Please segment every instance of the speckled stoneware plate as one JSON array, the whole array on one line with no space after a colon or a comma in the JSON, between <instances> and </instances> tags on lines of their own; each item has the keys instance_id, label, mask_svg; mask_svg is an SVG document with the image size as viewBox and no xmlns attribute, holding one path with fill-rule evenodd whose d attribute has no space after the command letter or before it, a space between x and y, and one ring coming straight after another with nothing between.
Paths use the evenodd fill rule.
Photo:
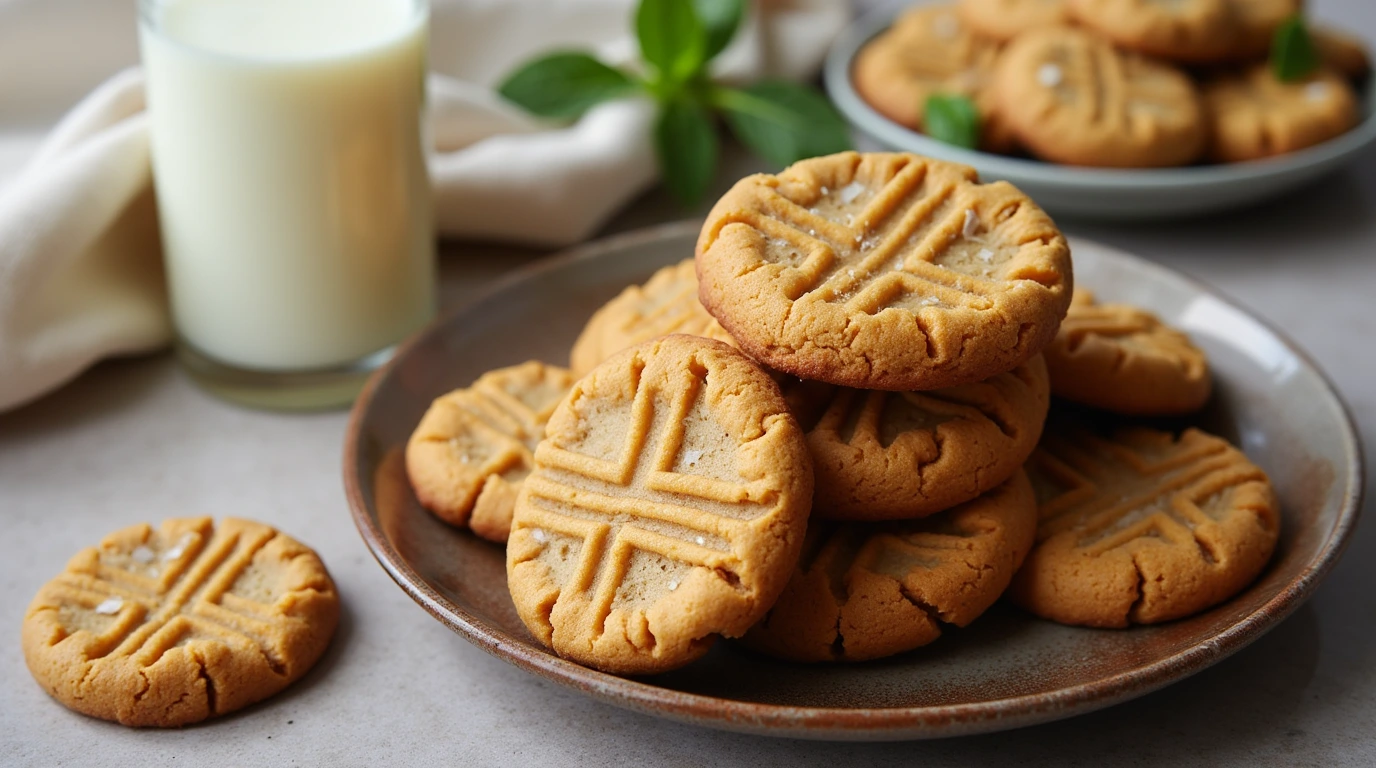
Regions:
<instances>
[{"instance_id":1,"label":"speckled stoneware plate","mask_svg":"<svg viewBox=\"0 0 1376 768\"><path fill-rule=\"evenodd\" d=\"M406 345L371 381L355 405L345 447L344 478L356 525L378 560L404 591L445 624L484 650L529 671L606 702L674 720L732 730L791 737L874 740L936 737L1012 728L1074 715L1136 697L1193 674L1247 645L1299 607L1335 562L1353 528L1359 507L1360 457L1353 426L1333 390L1300 351L1261 322L1195 282L1152 264L1086 241L1073 241L1076 283L1091 287L1107 300L1127 300L1150 308L1191 333L1212 358L1217 395L1196 422L1239 443L1274 479L1284 509L1279 551L1260 579L1237 598L1200 616L1160 626L1119 631L1059 627L1001 604L964 630L951 629L931 647L865 664L808 666L773 661L720 641L704 659L673 673L641 679L620 679L561 660L534 641L518 619L506 588L503 549L438 521L419 506L404 476L403 444L432 398L470 383L483 371L533 358L564 364L575 336L591 312L627 285L645 280L655 269L691 255L699 224L681 223L615 237L536 264L513 275L461 310L436 323Z\"/></svg>"},{"instance_id":2,"label":"speckled stoneware plate","mask_svg":"<svg viewBox=\"0 0 1376 768\"><path fill-rule=\"evenodd\" d=\"M887 119L868 105L854 89L850 75L854 58L866 42L889 27L894 17L907 8L946 0L919 0L901 5L877 9L854 23L837 38L826 61L824 73L827 93L858 134L862 148L908 151L974 166L985 180L1005 179L1014 184L1054 215L1117 220L1170 219L1201 215L1260 202L1299 187L1341 167L1376 142L1376 78L1369 78L1363 104L1363 121L1351 131L1324 144L1276 158L1253 162L1158 169L1122 170L1064 166L1034 160L969 150L940 142Z\"/></svg>"}]
</instances>

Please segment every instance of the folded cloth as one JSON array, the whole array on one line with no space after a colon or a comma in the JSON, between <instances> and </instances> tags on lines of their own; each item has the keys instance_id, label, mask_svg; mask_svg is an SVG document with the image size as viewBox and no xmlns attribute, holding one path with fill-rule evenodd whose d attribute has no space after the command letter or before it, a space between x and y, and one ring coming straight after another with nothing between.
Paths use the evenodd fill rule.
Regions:
<instances>
[{"instance_id":1,"label":"folded cloth","mask_svg":"<svg viewBox=\"0 0 1376 768\"><path fill-rule=\"evenodd\" d=\"M655 110L644 100L628 100L597 106L572 125L545 125L500 99L492 87L519 62L551 48L594 50L610 61L629 61L637 50L628 33L634 0L433 0L429 94L435 151L431 158L437 228L443 236L557 246L583 240L658 176L648 134ZM141 71L133 66L108 79L61 119L16 174L0 166L0 410L15 407L55 388L103 357L160 349L172 334L162 275ZM58 52L75 53L57 39L92 39L71 6L87 5L104 39L113 28L126 39L113 48L132 53L136 27L131 4L125 19L104 0L64 0L60 22L52 12L52 0L0 1L0 100L23 106L52 102L39 91L68 92L84 70L68 61L47 69L42 38L50 35ZM718 77L741 82L762 76L800 78L812 75L849 12L844 0L761 0L730 47L715 63ZM10 132L4 122L25 123L24 116L0 111L0 139ZM107 52L90 57L105 64L117 58ZM39 73L54 72L51 85Z\"/></svg>"}]
</instances>

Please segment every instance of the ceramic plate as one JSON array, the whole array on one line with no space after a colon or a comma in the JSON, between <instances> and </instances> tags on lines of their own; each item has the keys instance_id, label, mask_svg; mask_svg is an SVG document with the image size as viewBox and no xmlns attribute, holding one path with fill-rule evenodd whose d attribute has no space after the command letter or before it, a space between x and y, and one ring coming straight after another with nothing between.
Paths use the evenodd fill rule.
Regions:
<instances>
[{"instance_id":1,"label":"ceramic plate","mask_svg":"<svg viewBox=\"0 0 1376 768\"><path fill-rule=\"evenodd\" d=\"M854 89L850 75L853 59L865 43L888 27L897 13L911 6L926 4L926 0L898 7L882 8L860 19L839 36L829 54L824 71L826 90L838 108L860 135L862 148L908 151L974 166L985 180L1004 179L1014 184L1054 215L1123 220L1164 219L1200 215L1258 202L1297 188L1349 163L1354 156L1376 143L1376 117L1370 110L1376 102L1376 78L1369 78L1363 106L1364 120L1351 131L1326 143L1280 157L1252 162L1159 169L1125 170L1071 167L965 149L934 140L887 119L869 106Z\"/></svg>"},{"instance_id":2,"label":"ceramic plate","mask_svg":"<svg viewBox=\"0 0 1376 768\"><path fill-rule=\"evenodd\" d=\"M655 269L691 255L699 223L674 224L596 243L522 270L413 339L371 381L354 408L345 446L344 478L356 525L379 562L406 593L454 631L503 660L603 701L673 720L739 731L803 738L872 739L921 738L999 730L1066 717L1136 697L1199 671L1247 645L1297 608L1334 564L1353 527L1359 506L1360 458L1352 424L1329 385L1297 349L1262 323L1197 283L1152 264L1086 241L1073 241L1075 279L1107 300L1127 300L1150 308L1190 332L1212 358L1217 394L1197 423L1234 441L1271 474L1283 505L1283 527L1277 555L1257 582L1239 597L1202 615L1160 626L1122 631L1063 628L1000 604L965 630L951 629L933 645L897 657L863 664L810 666L773 661L720 641L704 659L673 673L638 679L620 679L561 660L532 639L519 620L505 586L504 550L436 520L419 506L404 477L404 443L433 397L472 382L482 371L535 358L565 365L570 345L590 313L629 284L644 281Z\"/></svg>"}]
</instances>

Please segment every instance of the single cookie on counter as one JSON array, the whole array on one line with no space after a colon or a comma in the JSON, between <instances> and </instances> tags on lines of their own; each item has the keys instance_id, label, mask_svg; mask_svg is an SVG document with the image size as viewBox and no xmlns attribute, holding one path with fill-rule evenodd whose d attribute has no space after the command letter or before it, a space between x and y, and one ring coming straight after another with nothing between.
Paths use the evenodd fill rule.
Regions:
<instances>
[{"instance_id":1,"label":"single cookie on counter","mask_svg":"<svg viewBox=\"0 0 1376 768\"><path fill-rule=\"evenodd\" d=\"M1116 50L1110 43L1084 31L1066 28L1041 28L1016 38L1002 53L995 70L995 87L1002 115L1020 140L1033 154L1045 160L1074 165L1113 167L1159 167L1185 165L1197 159L1206 147L1207 123L1197 88L1183 72L1167 64Z\"/></svg>"},{"instance_id":2,"label":"single cookie on counter","mask_svg":"<svg viewBox=\"0 0 1376 768\"><path fill-rule=\"evenodd\" d=\"M1009 480L983 496L943 513L920 520L878 524L838 523L814 520L809 526L803 555L785 591L766 616L743 639L744 644L770 655L802 662L870 660L918 648L936 640L947 626L965 627L980 616L1000 597L1032 546L1036 528L1036 503L1027 476L1020 469Z\"/></svg>"},{"instance_id":3,"label":"single cookie on counter","mask_svg":"<svg viewBox=\"0 0 1376 768\"><path fill-rule=\"evenodd\" d=\"M120 530L73 557L61 574L41 588L24 617L22 635L23 654L34 677L57 701L78 712L132 726L181 726L231 712L271 696L302 676L323 655L337 624L340 610L335 585L315 552L266 525L230 518L215 525L208 517L165 520L157 530L146 524Z\"/></svg>"},{"instance_id":4,"label":"single cookie on counter","mask_svg":"<svg viewBox=\"0 0 1376 768\"><path fill-rule=\"evenodd\" d=\"M406 473L421 504L446 522L458 526L466 526L485 539L499 543L507 540L514 503L522 481L533 465L533 450L543 435L546 421L573 384L573 377L563 369L534 361L485 373L470 387L459 389L437 398L427 410L406 445Z\"/></svg>"},{"instance_id":5,"label":"single cookie on counter","mask_svg":"<svg viewBox=\"0 0 1376 768\"><path fill-rule=\"evenodd\" d=\"M1078 289L1055 340L1044 351L1053 394L1064 399L1102 409L1129 415L1181 415L1200 409L1208 399L1212 388L1206 356L1185 334L1166 325L1150 312L1126 304L1096 304L1090 291Z\"/></svg>"},{"instance_id":6,"label":"single cookie on counter","mask_svg":"<svg viewBox=\"0 0 1376 768\"><path fill-rule=\"evenodd\" d=\"M1124 429L1108 440L1082 430L1050 426L1027 468L1037 494L1039 508L1038 541L1008 590L1013 600L1034 614L1063 624L1109 627L1159 623L1191 615L1231 598L1256 578L1276 547L1280 521L1276 500L1266 474L1226 441L1191 427L1178 437L1149 429Z\"/></svg>"},{"instance_id":7,"label":"single cookie on counter","mask_svg":"<svg viewBox=\"0 0 1376 768\"><path fill-rule=\"evenodd\" d=\"M801 378L857 388L900 391L937 389L976 382L1015 368L1041 350L1053 337L1070 300L1072 278L1069 245L1049 217L1024 194L1005 182L981 184L973 168L908 154L850 152L798 162L776 175L758 174L741 180L717 202L705 222L696 247L700 301L748 354L772 368Z\"/></svg>"},{"instance_id":8,"label":"single cookie on counter","mask_svg":"<svg viewBox=\"0 0 1376 768\"><path fill-rule=\"evenodd\" d=\"M1007 42L1030 29L1045 26L1063 26L1069 23L1067 0L960 0L957 7L961 18L976 32L1000 42Z\"/></svg>"},{"instance_id":9,"label":"single cookie on counter","mask_svg":"<svg viewBox=\"0 0 1376 768\"><path fill-rule=\"evenodd\" d=\"M592 316L580 334L571 351L570 366L574 377L581 377L612 355L622 350L661 336L678 333L709 338L734 346L734 340L701 305L697 297L698 289L693 258L688 258L677 264L661 268L643 285L629 286Z\"/></svg>"},{"instance_id":10,"label":"single cookie on counter","mask_svg":"<svg viewBox=\"0 0 1376 768\"><path fill-rule=\"evenodd\" d=\"M981 120L981 146L991 151L1009 151L1012 147L1012 139L996 112L994 99L989 84L999 44L971 32L951 6L938 5L913 8L898 18L891 28L866 45L856 57L852 75L856 90L874 109L895 122L917 131L925 131L924 116L927 98L937 95L957 95L969 97L979 111Z\"/></svg>"},{"instance_id":11,"label":"single cookie on counter","mask_svg":"<svg viewBox=\"0 0 1376 768\"><path fill-rule=\"evenodd\" d=\"M838 520L865 521L912 519L931 515L972 499L997 486L1016 473L1037 445L1049 406L1050 396L1046 366L1039 355L1010 371L973 384L932 391L892 392L831 388L812 392L786 397L805 430L815 472L814 515Z\"/></svg>"},{"instance_id":12,"label":"single cookie on counter","mask_svg":"<svg viewBox=\"0 0 1376 768\"><path fill-rule=\"evenodd\" d=\"M680 667L705 653L717 635L739 637L764 614L786 584L801 548L811 503L813 474L803 435L773 380L743 354L721 342L673 334L618 353L576 383L550 419L546 438L535 451L535 466L518 496L507 552L508 583L518 614L534 636L565 658L615 674L653 673Z\"/></svg>"},{"instance_id":13,"label":"single cookie on counter","mask_svg":"<svg viewBox=\"0 0 1376 768\"><path fill-rule=\"evenodd\" d=\"M1212 124L1210 156L1218 162L1238 162L1289 153L1327 141L1349 131L1359 120L1357 97L1350 83L1334 71L1324 69L1298 82L1281 82L1268 64L1259 64L1242 73L1217 77L1204 85L1203 93L1209 119Z\"/></svg>"},{"instance_id":14,"label":"single cookie on counter","mask_svg":"<svg viewBox=\"0 0 1376 768\"><path fill-rule=\"evenodd\" d=\"M1177 62L1204 63L1228 60L1235 57L1243 38L1239 14L1234 11L1235 0L1094 0L1067 0L1069 13L1073 20L1103 37L1105 41L1125 50ZM1276 0L1244 0L1244 2L1271 3Z\"/></svg>"}]
</instances>

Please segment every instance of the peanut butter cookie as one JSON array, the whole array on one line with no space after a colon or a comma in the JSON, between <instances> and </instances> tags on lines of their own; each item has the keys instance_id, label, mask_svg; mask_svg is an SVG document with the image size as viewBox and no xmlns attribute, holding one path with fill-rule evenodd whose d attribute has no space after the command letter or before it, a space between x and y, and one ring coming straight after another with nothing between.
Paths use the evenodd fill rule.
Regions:
<instances>
[{"instance_id":1,"label":"peanut butter cookie","mask_svg":"<svg viewBox=\"0 0 1376 768\"><path fill-rule=\"evenodd\" d=\"M1244 588L1259 574L1275 547L1280 521L1268 476L1226 441L1191 428L1178 437L1147 429L1124 430L1111 439L1053 427L1027 466L1039 503L1038 541L1008 591L1016 602L1039 616L1066 624L1107 627L1157 623L1188 616L1222 602Z\"/></svg>"},{"instance_id":2,"label":"peanut butter cookie","mask_svg":"<svg viewBox=\"0 0 1376 768\"><path fill-rule=\"evenodd\" d=\"M981 146L992 151L1005 151L1011 148L1011 137L998 117L989 83L998 49L997 42L972 33L950 5L916 7L901 16L892 27L865 46L854 61L853 78L857 92L877 111L895 122L917 131L925 131L924 114L928 98L935 95L959 95L969 97L979 110L981 119Z\"/></svg>"},{"instance_id":3,"label":"peanut butter cookie","mask_svg":"<svg viewBox=\"0 0 1376 768\"><path fill-rule=\"evenodd\" d=\"M1081 404L1125 414L1146 415L1180 415L1198 410L1208 399L1211 387L1207 358L1186 335L1162 323L1153 313L1125 304L1096 304L1091 293L1077 288L1070 309L1055 340L1044 351L1053 394Z\"/></svg>"},{"instance_id":4,"label":"peanut butter cookie","mask_svg":"<svg viewBox=\"0 0 1376 768\"><path fill-rule=\"evenodd\" d=\"M1067 0L1069 12L1073 19L1122 49L1173 61L1200 63L1225 60L1234 56L1238 48L1242 32L1238 15L1233 8L1235 0ZM1267 3L1273 0L1242 0Z\"/></svg>"},{"instance_id":5,"label":"peanut butter cookie","mask_svg":"<svg viewBox=\"0 0 1376 768\"><path fill-rule=\"evenodd\" d=\"M1170 65L1116 50L1111 44L1084 31L1062 28L1041 28L1016 38L1003 52L996 67L995 82L1001 113L1020 141L1039 158L1065 164L1114 167L1149 167L1182 165L1194 161L1204 149L1207 125L1197 89L1186 75Z\"/></svg>"},{"instance_id":6,"label":"peanut butter cookie","mask_svg":"<svg viewBox=\"0 0 1376 768\"><path fill-rule=\"evenodd\" d=\"M907 154L859 154L851 152L802 161L775 175L758 174L741 180L719 200L705 221L697 246L700 300L746 352L770 367L802 378L858 388L901 391L936 389L979 381L1024 363L1052 339L1069 302L1072 285L1069 247L1049 217L1020 191L1005 182L980 184L973 168Z\"/></svg>"},{"instance_id":7,"label":"peanut butter cookie","mask_svg":"<svg viewBox=\"0 0 1376 768\"><path fill-rule=\"evenodd\" d=\"M1371 69L1371 61L1365 45L1361 39L1340 30L1320 26L1311 28L1310 34L1324 64L1350 80L1358 80L1369 74Z\"/></svg>"},{"instance_id":8,"label":"peanut butter cookie","mask_svg":"<svg viewBox=\"0 0 1376 768\"><path fill-rule=\"evenodd\" d=\"M617 352L657 337L676 333L710 338L735 346L734 341L698 301L698 288L693 259L688 258L678 264L661 268L643 285L627 287L615 298L596 312L581 332L571 351L570 366L575 378L580 377Z\"/></svg>"},{"instance_id":9,"label":"peanut butter cookie","mask_svg":"<svg viewBox=\"0 0 1376 768\"><path fill-rule=\"evenodd\" d=\"M1021 467L1038 443L1050 400L1047 370L1040 355L1012 370L977 383L924 392L890 392L835 388L829 392L810 395L821 403L798 405L796 396L788 398L805 430L815 472L814 514L838 520L893 520L925 517L972 499L1004 482Z\"/></svg>"},{"instance_id":10,"label":"peanut butter cookie","mask_svg":"<svg viewBox=\"0 0 1376 768\"><path fill-rule=\"evenodd\" d=\"M25 615L22 632L24 656L35 679L58 701L77 712L133 726L180 726L231 712L273 695L303 675L325 651L339 618L339 600L332 581L316 553L266 525L226 518L216 527L209 518L166 520L157 530L146 524L119 530L71 559L63 573L41 588Z\"/></svg>"},{"instance_id":11,"label":"peanut butter cookie","mask_svg":"<svg viewBox=\"0 0 1376 768\"><path fill-rule=\"evenodd\" d=\"M534 636L565 658L612 673L653 673L681 666L704 654L717 635L740 636L764 614L786 584L801 547L812 495L812 470L803 436L773 380L740 352L717 341L674 334L622 351L579 380L548 422L547 436L535 451L535 467L518 497L507 553L508 584L518 613Z\"/></svg>"},{"instance_id":12,"label":"peanut butter cookie","mask_svg":"<svg viewBox=\"0 0 1376 768\"><path fill-rule=\"evenodd\" d=\"M975 32L1000 42L1006 42L1030 29L1045 26L1063 26L1070 22L1065 0L959 0L958 9L960 16Z\"/></svg>"},{"instance_id":13,"label":"peanut butter cookie","mask_svg":"<svg viewBox=\"0 0 1376 768\"><path fill-rule=\"evenodd\" d=\"M766 616L744 638L745 644L768 654L803 662L868 660L903 652L934 642L946 626L967 627L998 599L1035 541L1036 503L1026 475L1020 469L1005 483L981 497L943 513L923 520L878 524L841 524L813 520L808 529L803 555L785 591Z\"/></svg>"},{"instance_id":14,"label":"peanut butter cookie","mask_svg":"<svg viewBox=\"0 0 1376 768\"><path fill-rule=\"evenodd\" d=\"M406 471L420 503L449 524L469 527L480 537L496 542L506 542L515 501L521 483L533 465L533 450L543 435L546 421L574 381L567 370L534 361L485 373L473 385L436 398L406 444Z\"/></svg>"},{"instance_id":15,"label":"peanut butter cookie","mask_svg":"<svg viewBox=\"0 0 1376 768\"><path fill-rule=\"evenodd\" d=\"M1331 70L1322 70L1300 82L1291 83L1278 81L1269 65L1260 64L1241 74L1216 78L1204 86L1204 99L1212 126L1211 158L1220 162L1238 162L1293 152L1337 137L1356 125L1359 118L1356 94L1345 79Z\"/></svg>"}]
</instances>

